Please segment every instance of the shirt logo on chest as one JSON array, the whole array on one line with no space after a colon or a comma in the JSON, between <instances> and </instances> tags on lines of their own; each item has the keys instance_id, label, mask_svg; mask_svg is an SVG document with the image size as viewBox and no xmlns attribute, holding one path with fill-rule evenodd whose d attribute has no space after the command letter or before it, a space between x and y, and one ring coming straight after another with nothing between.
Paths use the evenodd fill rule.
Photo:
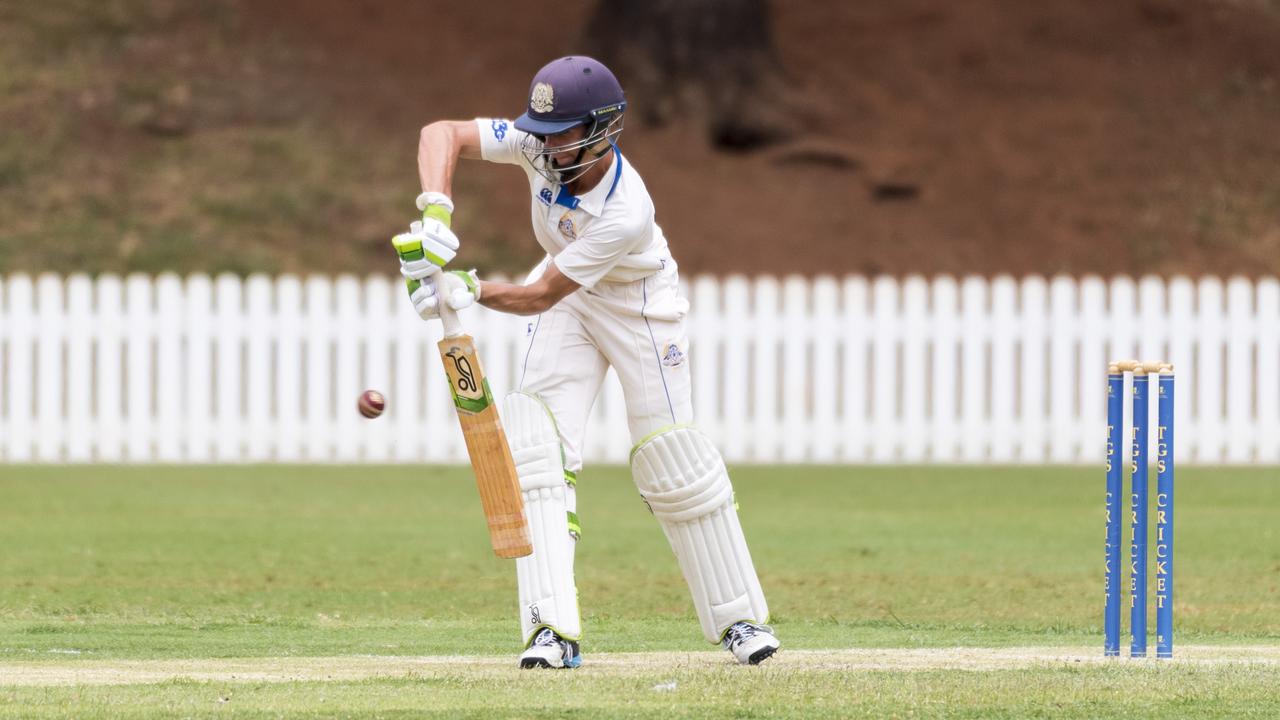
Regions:
<instances>
[{"instance_id":1,"label":"shirt logo on chest","mask_svg":"<svg viewBox=\"0 0 1280 720\"><path fill-rule=\"evenodd\" d=\"M548 206L552 203L552 191L548 188L542 188L538 194L539 201Z\"/></svg>"},{"instance_id":2,"label":"shirt logo on chest","mask_svg":"<svg viewBox=\"0 0 1280 720\"><path fill-rule=\"evenodd\" d=\"M576 229L572 219L569 213L565 213L561 218L558 225L559 230L562 235L571 240L576 239Z\"/></svg>"}]
</instances>

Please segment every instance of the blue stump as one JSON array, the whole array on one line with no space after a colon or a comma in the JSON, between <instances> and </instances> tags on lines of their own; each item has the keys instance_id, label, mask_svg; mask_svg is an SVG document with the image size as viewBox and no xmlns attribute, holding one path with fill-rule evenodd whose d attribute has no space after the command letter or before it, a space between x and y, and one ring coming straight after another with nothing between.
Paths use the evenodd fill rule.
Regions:
<instances>
[{"instance_id":1,"label":"blue stump","mask_svg":"<svg viewBox=\"0 0 1280 720\"><path fill-rule=\"evenodd\" d=\"M1148 535L1148 442L1148 419L1149 415L1148 396L1149 377L1141 367L1134 371L1133 381L1132 432L1132 472L1130 506L1131 514L1130 577L1131 601L1131 657L1144 657L1146 652L1147 539Z\"/></svg>"},{"instance_id":2,"label":"blue stump","mask_svg":"<svg viewBox=\"0 0 1280 720\"><path fill-rule=\"evenodd\" d=\"M1109 656L1120 656L1121 585L1122 579L1121 562L1121 531L1123 476L1123 460L1120 454L1123 432L1123 373L1113 365L1108 372L1107 403L1107 418L1108 430L1106 452L1105 543L1104 612L1104 655Z\"/></svg>"},{"instance_id":3,"label":"blue stump","mask_svg":"<svg viewBox=\"0 0 1280 720\"><path fill-rule=\"evenodd\" d=\"M1173 640L1173 567L1174 465L1174 377L1172 369L1163 369L1158 377L1158 414L1156 527L1155 569L1156 573L1156 637L1158 658L1172 658Z\"/></svg>"}]
</instances>

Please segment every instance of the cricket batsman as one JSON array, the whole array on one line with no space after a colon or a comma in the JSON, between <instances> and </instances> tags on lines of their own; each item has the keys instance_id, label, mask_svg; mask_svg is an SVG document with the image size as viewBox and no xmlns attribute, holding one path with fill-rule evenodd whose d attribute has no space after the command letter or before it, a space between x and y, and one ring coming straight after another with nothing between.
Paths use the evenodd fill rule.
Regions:
<instances>
[{"instance_id":1,"label":"cricket batsman","mask_svg":"<svg viewBox=\"0 0 1280 720\"><path fill-rule=\"evenodd\" d=\"M588 416L609 366L622 384L633 448L630 462L635 485L666 535L688 585L705 639L724 646L742 664L757 664L773 655L780 645L767 623L769 611L737 515L731 482L718 450L692 423L690 359L684 322L689 302L679 294L677 269L643 180L617 146L627 104L620 83L606 66L587 56L567 56L548 63L533 78L525 112L514 121L494 118L433 122L422 129L417 158L422 189L416 203L423 216L408 233L426 249L424 260L402 261L402 274L421 283L410 299L422 319L438 318L441 301L459 310L475 302L495 310L531 317L516 390L505 398L501 409L528 516L533 554L516 560L522 642L521 667L579 667L581 624L574 574L575 547L580 535L575 496ZM459 157L516 165L530 180L532 234L547 254L521 285L480 280L474 271L436 272L454 258L460 243L451 228L453 175Z\"/></svg>"}]
</instances>

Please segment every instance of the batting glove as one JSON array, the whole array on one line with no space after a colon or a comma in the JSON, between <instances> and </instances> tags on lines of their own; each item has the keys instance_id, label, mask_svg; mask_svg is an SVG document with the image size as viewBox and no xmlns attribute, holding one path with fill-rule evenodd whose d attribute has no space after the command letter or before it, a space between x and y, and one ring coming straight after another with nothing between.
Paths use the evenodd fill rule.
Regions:
<instances>
[{"instance_id":1,"label":"batting glove","mask_svg":"<svg viewBox=\"0 0 1280 720\"><path fill-rule=\"evenodd\" d=\"M423 213L422 220L413 222L408 233L402 233L391 239L401 259L401 272L407 278L420 281L432 274L437 269L442 268L455 257L460 244L457 237L450 228L453 205L447 195L435 192L425 192L418 196L416 204Z\"/></svg>"},{"instance_id":2,"label":"batting glove","mask_svg":"<svg viewBox=\"0 0 1280 720\"><path fill-rule=\"evenodd\" d=\"M481 293L479 281L475 271L458 271L449 272L419 281L409 280L411 292L410 297L415 310L424 320L439 318L439 303L442 295L454 311L471 306L479 299ZM416 288L411 284L418 283Z\"/></svg>"}]
</instances>

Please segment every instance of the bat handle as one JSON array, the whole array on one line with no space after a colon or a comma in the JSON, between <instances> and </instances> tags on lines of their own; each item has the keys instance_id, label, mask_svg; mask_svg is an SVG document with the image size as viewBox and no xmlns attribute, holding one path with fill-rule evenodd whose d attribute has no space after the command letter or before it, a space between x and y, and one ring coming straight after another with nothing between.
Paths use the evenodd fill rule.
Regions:
<instances>
[{"instance_id":1,"label":"bat handle","mask_svg":"<svg viewBox=\"0 0 1280 720\"><path fill-rule=\"evenodd\" d=\"M451 306L443 291L443 284L439 281L443 272L441 268L435 267L431 274L431 279L437 283L438 312L443 326L444 337L450 338L459 336L464 333L457 311Z\"/></svg>"}]
</instances>

